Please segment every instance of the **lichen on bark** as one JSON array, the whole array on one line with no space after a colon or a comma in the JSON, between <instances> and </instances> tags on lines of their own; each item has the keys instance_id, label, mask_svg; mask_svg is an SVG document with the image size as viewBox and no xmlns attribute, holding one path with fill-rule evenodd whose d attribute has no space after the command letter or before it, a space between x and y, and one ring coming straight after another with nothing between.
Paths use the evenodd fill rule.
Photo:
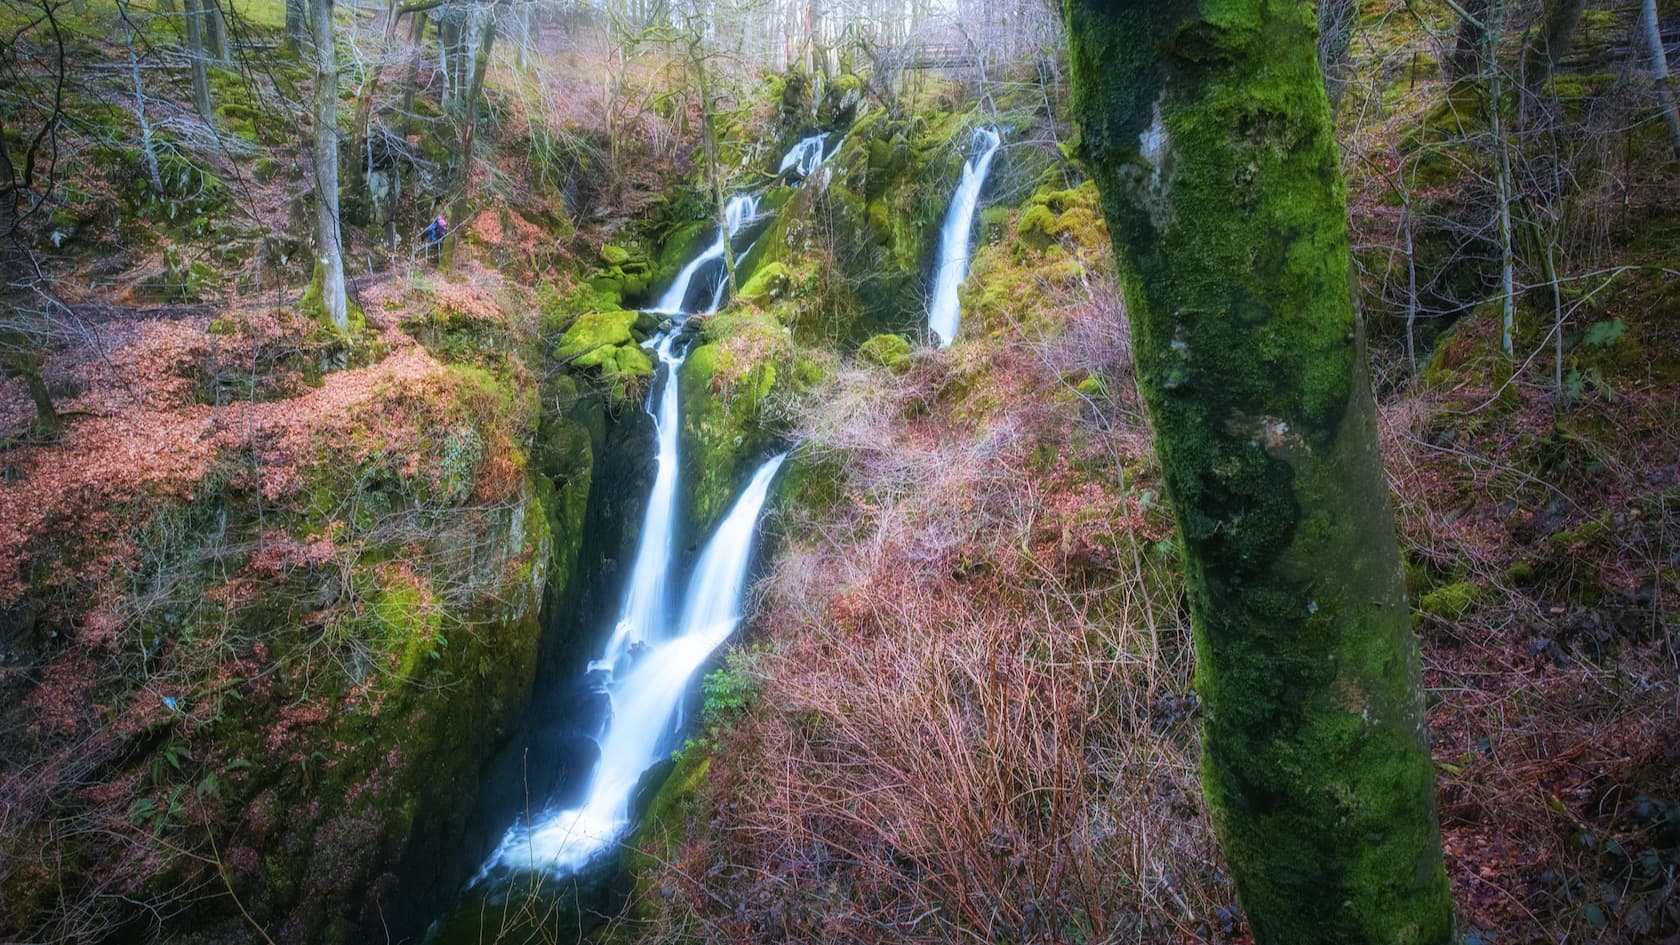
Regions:
<instances>
[{"instance_id":1,"label":"lichen on bark","mask_svg":"<svg viewBox=\"0 0 1680 945\"><path fill-rule=\"evenodd\" d=\"M1210 0L1153 4L1065 1L1077 118L1116 248L1139 372L1185 551L1197 650L1196 686L1205 703L1203 781L1223 848L1256 939L1260 944L1450 943L1453 933L1450 891L1443 871L1420 696L1417 650L1412 638L1361 340L1350 293L1346 201L1315 49L1313 4L1278 0Z\"/></svg>"}]
</instances>

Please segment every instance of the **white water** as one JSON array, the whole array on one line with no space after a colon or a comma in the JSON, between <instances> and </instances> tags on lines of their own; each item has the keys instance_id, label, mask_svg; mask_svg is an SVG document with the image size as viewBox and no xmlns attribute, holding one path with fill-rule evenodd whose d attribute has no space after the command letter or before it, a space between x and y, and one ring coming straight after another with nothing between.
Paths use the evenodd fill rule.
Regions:
<instances>
[{"instance_id":1,"label":"white water","mask_svg":"<svg viewBox=\"0 0 1680 945\"><path fill-rule=\"evenodd\" d=\"M801 179L808 177L822 164L825 158L824 146L826 138L826 133L820 133L806 138L795 144L783 158L777 172L779 176L792 168L796 168Z\"/></svg>"},{"instance_id":2,"label":"white water","mask_svg":"<svg viewBox=\"0 0 1680 945\"><path fill-rule=\"evenodd\" d=\"M982 127L974 131L974 143L981 150L965 163L961 181L954 195L942 228L940 253L928 325L942 348L950 345L958 329L960 314L958 291L967 274L970 255L970 233L979 196L994 155L1001 143L998 131Z\"/></svg>"},{"instance_id":3,"label":"white water","mask_svg":"<svg viewBox=\"0 0 1680 945\"><path fill-rule=\"evenodd\" d=\"M732 634L741 617L741 603L757 522L773 479L787 454L777 455L762 465L706 546L690 582L681 617L668 638L650 639L648 649L631 657L627 671L608 686L614 713L600 742L601 756L583 804L578 808L546 814L530 827L515 825L490 860L491 864L517 869L546 870L560 875L575 871L597 853L611 845L628 826L630 797L642 775L657 761L667 736L675 729L678 706L693 677L712 652Z\"/></svg>"},{"instance_id":4,"label":"white water","mask_svg":"<svg viewBox=\"0 0 1680 945\"><path fill-rule=\"evenodd\" d=\"M737 626L757 520L785 453L763 464L707 544L691 577L678 619L671 621L669 583L673 569L679 464L680 370L684 358L674 353L675 330L650 342L667 370L657 396L646 405L656 424L656 472L635 560L613 632L590 669L604 678L612 713L596 741L601 753L580 807L545 811L530 824L515 823L474 880L484 880L496 868L550 871L558 876L573 872L616 841L629 825L629 803L637 783L658 758L678 725L680 705L696 671ZM741 194L727 201L724 224L715 242L689 263L652 310L682 318L693 313L683 307L696 273L722 257L725 244L758 216L758 197ZM781 171L795 166L806 177L825 160L822 135L800 141L782 160ZM722 305L723 278L710 296L713 310Z\"/></svg>"},{"instance_id":5,"label":"white water","mask_svg":"<svg viewBox=\"0 0 1680 945\"><path fill-rule=\"evenodd\" d=\"M630 644L637 641L650 642L666 631L668 597L665 584L671 570L678 471L679 403L678 372L684 357L672 354L677 332L671 331L656 340L657 359L668 368L655 406L651 393L648 407L656 426L656 475L649 498L635 560L620 610L621 617L600 657L589 668L610 670L620 662Z\"/></svg>"},{"instance_id":6,"label":"white water","mask_svg":"<svg viewBox=\"0 0 1680 945\"><path fill-rule=\"evenodd\" d=\"M723 259L726 241L734 236L757 216L758 196L749 194L730 197L725 206L725 224L712 244L681 270L672 284L650 311L666 314L685 314L684 304L692 282L698 272L708 264Z\"/></svg>"}]
</instances>

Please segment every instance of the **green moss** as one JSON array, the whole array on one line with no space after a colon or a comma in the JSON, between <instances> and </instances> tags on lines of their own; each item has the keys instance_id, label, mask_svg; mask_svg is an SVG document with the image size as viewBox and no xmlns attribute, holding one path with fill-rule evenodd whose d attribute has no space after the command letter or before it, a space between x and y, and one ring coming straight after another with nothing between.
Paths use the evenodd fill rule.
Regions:
<instances>
[{"instance_id":1,"label":"green moss","mask_svg":"<svg viewBox=\"0 0 1680 945\"><path fill-rule=\"evenodd\" d=\"M1139 375L1182 542L1197 654L1196 686L1206 705L1202 784L1254 938L1261 945L1374 942L1447 945L1453 938L1451 896L1441 858L1412 641L1360 338L1351 303L1346 204L1317 54L1312 6L1226 0L1196 5L1118 5L1072 0L1066 6L1075 107L1117 255Z\"/></svg>"},{"instance_id":2,"label":"green moss","mask_svg":"<svg viewBox=\"0 0 1680 945\"><path fill-rule=\"evenodd\" d=\"M901 335L882 334L871 337L858 349L858 354L861 359L888 369L895 374L905 374L912 365L910 342Z\"/></svg>"},{"instance_id":3,"label":"green moss","mask_svg":"<svg viewBox=\"0 0 1680 945\"><path fill-rule=\"evenodd\" d=\"M607 383L613 400L623 402L634 401L653 376L654 366L647 352L641 348L638 337L645 324L644 314L632 311L592 312L578 317L565 332L554 352L554 358L573 368L590 371Z\"/></svg>"},{"instance_id":4,"label":"green moss","mask_svg":"<svg viewBox=\"0 0 1680 945\"><path fill-rule=\"evenodd\" d=\"M759 266L741 286L736 300L762 306L786 295L792 287L789 267L784 263L778 261Z\"/></svg>"},{"instance_id":5,"label":"green moss","mask_svg":"<svg viewBox=\"0 0 1680 945\"><path fill-rule=\"evenodd\" d=\"M415 679L423 660L436 656L439 647L448 645L441 631L441 609L424 589L408 583L387 584L377 596L370 614L374 639L379 640L384 650L394 655L394 674L401 680Z\"/></svg>"},{"instance_id":6,"label":"green moss","mask_svg":"<svg viewBox=\"0 0 1680 945\"><path fill-rule=\"evenodd\" d=\"M566 331L554 352L554 357L564 362L575 361L606 350L633 343L632 329L636 323L637 313L630 311L609 311L584 314L578 317Z\"/></svg>"},{"instance_id":7,"label":"green moss","mask_svg":"<svg viewBox=\"0 0 1680 945\"><path fill-rule=\"evenodd\" d=\"M711 761L710 753L698 746L691 746L684 750L645 812L641 822L629 840L625 866L633 879L638 912L646 912L646 903L652 902L653 886L659 868L676 858L687 824L693 822L692 809L705 792Z\"/></svg>"},{"instance_id":8,"label":"green moss","mask_svg":"<svg viewBox=\"0 0 1680 945\"><path fill-rule=\"evenodd\" d=\"M684 480L691 486L688 514L692 534L705 535L729 504L749 462L757 458L778 433L768 420L767 404L775 397L793 394L801 377L788 335L770 314L749 309L729 312L710 318L704 342L690 349L681 371Z\"/></svg>"},{"instance_id":9,"label":"green moss","mask_svg":"<svg viewBox=\"0 0 1680 945\"><path fill-rule=\"evenodd\" d=\"M346 298L347 327L341 332L333 324L322 300L322 267L316 266L309 284L299 302L299 313L304 319L317 322L321 330L332 332L345 338L354 338L365 333L367 327L365 313L353 299Z\"/></svg>"},{"instance_id":10,"label":"green moss","mask_svg":"<svg viewBox=\"0 0 1680 945\"><path fill-rule=\"evenodd\" d=\"M1418 607L1421 613L1449 621L1456 620L1464 616L1475 603L1479 595L1479 589L1475 584L1468 582L1455 582L1426 593L1418 600Z\"/></svg>"},{"instance_id":11,"label":"green moss","mask_svg":"<svg viewBox=\"0 0 1680 945\"><path fill-rule=\"evenodd\" d=\"M1568 551L1600 542L1611 534L1611 529L1604 521L1595 519L1585 522L1575 528L1560 530L1546 537L1545 544L1547 548L1556 551Z\"/></svg>"}]
</instances>

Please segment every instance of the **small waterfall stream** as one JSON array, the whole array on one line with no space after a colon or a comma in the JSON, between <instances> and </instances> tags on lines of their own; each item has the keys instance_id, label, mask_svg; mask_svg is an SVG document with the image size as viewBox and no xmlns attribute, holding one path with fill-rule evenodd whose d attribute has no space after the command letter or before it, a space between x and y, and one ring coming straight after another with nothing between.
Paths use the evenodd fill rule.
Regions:
<instances>
[{"instance_id":1,"label":"small waterfall stream","mask_svg":"<svg viewBox=\"0 0 1680 945\"><path fill-rule=\"evenodd\" d=\"M941 348L950 346L958 329L960 314L958 291L967 274L970 255L970 235L979 197L994 156L1001 143L1001 137L994 128L975 129L973 140L977 153L965 163L960 183L954 194L941 231L940 251L929 317L929 327Z\"/></svg>"},{"instance_id":2,"label":"small waterfall stream","mask_svg":"<svg viewBox=\"0 0 1680 945\"><path fill-rule=\"evenodd\" d=\"M662 314L682 315L692 312L684 306L696 275L710 264L717 262L721 268L724 257L726 242L731 239L745 226L756 218L759 199L756 195L736 195L728 199L725 208L725 222L714 242L681 270L673 283L650 310ZM720 273L719 281L726 281Z\"/></svg>"},{"instance_id":3,"label":"small waterfall stream","mask_svg":"<svg viewBox=\"0 0 1680 945\"><path fill-rule=\"evenodd\" d=\"M644 636L633 637L612 666L597 665L607 677L613 712L599 740L601 756L581 807L544 813L529 825L517 825L507 833L486 868L545 871L559 876L574 872L615 841L629 826L631 797L641 777L668 748L679 705L695 673L717 647L732 634L741 617L741 602L758 520L773 479L785 458L784 452L761 464L747 487L705 547L689 586L681 616L675 623L646 626ZM643 546L659 541L652 535Z\"/></svg>"},{"instance_id":4,"label":"small waterfall stream","mask_svg":"<svg viewBox=\"0 0 1680 945\"><path fill-rule=\"evenodd\" d=\"M634 559L614 627L589 670L589 683L607 696L612 710L595 738L600 754L580 802L564 808L552 804L510 826L474 880L474 886L517 874L544 874L557 877L576 873L616 842L630 826L632 796L643 775L669 750L679 724L680 705L697 671L734 630L742 615L742 602L758 520L786 453L765 460L705 545L675 614L673 589L677 580L676 525L680 496L680 419L681 323L696 311L689 307L691 294L701 295L715 309L723 304L724 279L705 293L695 292L695 282L711 263L721 266L725 245L758 217L758 196L747 194L730 197L716 240L686 265L650 311L673 316L676 324L648 342L663 369L646 406L656 426L655 474ZM795 168L804 180L825 160L824 134L801 140L783 159L779 173Z\"/></svg>"}]
</instances>

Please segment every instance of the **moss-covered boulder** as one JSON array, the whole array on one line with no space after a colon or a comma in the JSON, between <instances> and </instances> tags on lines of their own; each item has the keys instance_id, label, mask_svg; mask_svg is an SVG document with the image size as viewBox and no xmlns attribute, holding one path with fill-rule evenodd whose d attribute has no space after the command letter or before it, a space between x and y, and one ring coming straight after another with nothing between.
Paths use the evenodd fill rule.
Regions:
<instances>
[{"instance_id":1,"label":"moss-covered boulder","mask_svg":"<svg viewBox=\"0 0 1680 945\"><path fill-rule=\"evenodd\" d=\"M646 317L644 313L621 310L580 315L565 332L553 352L553 358L570 368L585 370L607 383L615 399L634 399L651 379L654 371L653 361L640 344L645 334Z\"/></svg>"},{"instance_id":2,"label":"moss-covered boulder","mask_svg":"<svg viewBox=\"0 0 1680 945\"><path fill-rule=\"evenodd\" d=\"M906 373L912 365L911 355L912 349L910 342L901 335L881 334L872 337L859 348L858 354L860 359L887 369L896 375Z\"/></svg>"},{"instance_id":3,"label":"moss-covered boulder","mask_svg":"<svg viewBox=\"0 0 1680 945\"><path fill-rule=\"evenodd\" d=\"M702 335L688 353L680 371L684 476L691 492L687 507L689 532L695 541L707 534L730 503L737 488L755 460L783 433L778 404L812 387L823 371L814 359L796 351L790 332L770 313L746 307L709 318Z\"/></svg>"}]
</instances>

